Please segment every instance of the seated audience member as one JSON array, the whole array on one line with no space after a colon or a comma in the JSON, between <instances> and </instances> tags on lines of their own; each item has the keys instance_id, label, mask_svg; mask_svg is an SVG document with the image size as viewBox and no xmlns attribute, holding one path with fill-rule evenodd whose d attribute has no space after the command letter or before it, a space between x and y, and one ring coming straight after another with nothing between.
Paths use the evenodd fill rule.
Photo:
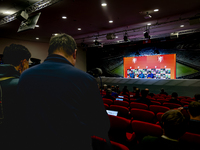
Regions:
<instances>
[{"instance_id":1,"label":"seated audience member","mask_svg":"<svg viewBox=\"0 0 200 150\"><path fill-rule=\"evenodd\" d=\"M142 71L140 71L139 74L138 78L145 78L145 77Z\"/></svg>"},{"instance_id":2,"label":"seated audience member","mask_svg":"<svg viewBox=\"0 0 200 150\"><path fill-rule=\"evenodd\" d=\"M150 72L152 71L149 71L147 77L149 79L154 78L154 75Z\"/></svg>"},{"instance_id":3,"label":"seated audience member","mask_svg":"<svg viewBox=\"0 0 200 150\"><path fill-rule=\"evenodd\" d=\"M142 97L140 95L140 89L138 88L136 88L135 96L132 98L136 98L135 99Z\"/></svg>"},{"instance_id":4,"label":"seated audience member","mask_svg":"<svg viewBox=\"0 0 200 150\"><path fill-rule=\"evenodd\" d=\"M183 150L181 146L182 145L178 140L185 132L186 124L185 119L182 113L178 110L173 109L166 112L162 115L162 119L161 123L160 123L163 129L163 135L160 137L148 136L144 137L140 144L140 148L143 150L151 149L156 150Z\"/></svg>"},{"instance_id":5,"label":"seated audience member","mask_svg":"<svg viewBox=\"0 0 200 150\"><path fill-rule=\"evenodd\" d=\"M115 99L112 95L111 97L112 91L109 87L106 92L106 95L103 96L103 98L107 98L112 100L116 100Z\"/></svg>"},{"instance_id":6,"label":"seated audience member","mask_svg":"<svg viewBox=\"0 0 200 150\"><path fill-rule=\"evenodd\" d=\"M111 90L112 90L111 96L118 97L118 94L117 94L115 86L112 86Z\"/></svg>"},{"instance_id":7,"label":"seated audience member","mask_svg":"<svg viewBox=\"0 0 200 150\"><path fill-rule=\"evenodd\" d=\"M165 94L167 96L168 95L167 91L166 93L162 87L160 94Z\"/></svg>"},{"instance_id":8,"label":"seated audience member","mask_svg":"<svg viewBox=\"0 0 200 150\"><path fill-rule=\"evenodd\" d=\"M200 134L200 102L195 101L191 102L188 106L188 112L190 116L190 122L189 120L187 131L190 132Z\"/></svg>"},{"instance_id":9,"label":"seated audience member","mask_svg":"<svg viewBox=\"0 0 200 150\"><path fill-rule=\"evenodd\" d=\"M154 93L150 93L148 88L145 88L145 91L147 91L147 96L148 96L152 97L156 95Z\"/></svg>"},{"instance_id":10,"label":"seated audience member","mask_svg":"<svg viewBox=\"0 0 200 150\"><path fill-rule=\"evenodd\" d=\"M119 95L121 91L120 92L119 85L116 85L116 93Z\"/></svg>"},{"instance_id":11,"label":"seated audience member","mask_svg":"<svg viewBox=\"0 0 200 150\"><path fill-rule=\"evenodd\" d=\"M147 98L146 99L148 92L146 90L142 90L141 93L141 97L137 99L136 100L135 102L143 103L149 105L147 106L151 105L151 101Z\"/></svg>"},{"instance_id":12,"label":"seated audience member","mask_svg":"<svg viewBox=\"0 0 200 150\"><path fill-rule=\"evenodd\" d=\"M138 88L134 86L133 89L133 93L136 93L136 88Z\"/></svg>"},{"instance_id":13,"label":"seated audience member","mask_svg":"<svg viewBox=\"0 0 200 150\"><path fill-rule=\"evenodd\" d=\"M9 149L8 146L12 146L16 144L20 144L16 141L22 137L23 136L20 130L21 129L20 122L20 111L18 103L19 101L17 98L17 87L20 75L21 75L23 71L29 68L29 60L31 56L31 54L27 48L22 45L16 44L11 44L10 46L6 46L3 52L3 58L4 64L0 64L0 85L1 89L0 94L2 97L3 114L2 114L4 117L3 122L1 125L1 130L2 130L0 135L2 139L1 140L2 143L0 147L5 146ZM16 142L15 144L12 142Z\"/></svg>"},{"instance_id":14,"label":"seated audience member","mask_svg":"<svg viewBox=\"0 0 200 150\"><path fill-rule=\"evenodd\" d=\"M179 101L178 101L177 97L178 99L178 94L175 92L173 92L171 96L171 100L170 98L169 103L173 103L182 105L183 104Z\"/></svg>"},{"instance_id":15,"label":"seated audience member","mask_svg":"<svg viewBox=\"0 0 200 150\"><path fill-rule=\"evenodd\" d=\"M123 88L121 94L124 95L128 95L129 97L129 89L128 91L127 86L123 86L125 87Z\"/></svg>"},{"instance_id":16,"label":"seated audience member","mask_svg":"<svg viewBox=\"0 0 200 150\"><path fill-rule=\"evenodd\" d=\"M107 84L104 84L103 87L103 91L106 91L107 89Z\"/></svg>"}]
</instances>

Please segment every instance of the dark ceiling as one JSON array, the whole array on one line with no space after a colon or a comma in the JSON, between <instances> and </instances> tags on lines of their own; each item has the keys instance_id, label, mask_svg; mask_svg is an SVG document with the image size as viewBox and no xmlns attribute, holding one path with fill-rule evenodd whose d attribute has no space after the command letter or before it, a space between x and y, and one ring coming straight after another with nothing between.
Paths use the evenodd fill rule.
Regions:
<instances>
[{"instance_id":1,"label":"dark ceiling","mask_svg":"<svg viewBox=\"0 0 200 150\"><path fill-rule=\"evenodd\" d=\"M97 36L98 37L98 41L104 44L119 42L123 42L123 37L126 31L130 40L135 40L144 38L143 33L148 23L152 24L148 26L151 38L168 36L172 33L176 33L182 31L192 31L200 28L200 24L190 25L189 18L199 15L200 11L200 0L139 0L141 1L127 0L122 1L120 0L61 0L61 1L28 15L31 16L36 13L41 12L38 22L39 27L34 29L17 33L17 31L20 25L20 20L15 20L5 24L0 25L0 37L40 42L48 42L53 33L66 33L73 36L78 43L84 42L91 45ZM23 0L0 0L0 20L7 16L3 11L20 11L39 1L37 0L31 0L27 1ZM106 33L114 33L118 38L111 40L106 39ZM147 11L153 18L148 19L144 19ZM103 2L107 3L106 7L100 6ZM154 12L153 9L159 9L159 12ZM62 16L66 16L68 19L62 19ZM109 23L109 19L113 21L113 23ZM184 25L184 27L180 27L180 25ZM77 29L81 27L81 31ZM39 36L39 40L35 39Z\"/></svg>"}]
</instances>

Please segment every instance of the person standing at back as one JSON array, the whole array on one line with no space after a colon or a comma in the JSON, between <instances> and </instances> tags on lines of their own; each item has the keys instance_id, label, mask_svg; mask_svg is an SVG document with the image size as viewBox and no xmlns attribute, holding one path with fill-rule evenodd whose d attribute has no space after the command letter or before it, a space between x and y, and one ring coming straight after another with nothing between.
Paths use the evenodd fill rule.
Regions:
<instances>
[{"instance_id":1,"label":"person standing at back","mask_svg":"<svg viewBox=\"0 0 200 150\"><path fill-rule=\"evenodd\" d=\"M42 149L71 149L76 150L83 149L92 150L92 141L91 136L95 135L109 140L107 134L110 127L110 123L95 79L90 75L74 67L77 55L77 47L74 39L70 36L66 34L59 34L50 38L50 44L48 52L49 54L43 63L33 67L26 71L22 74L19 81L18 92L24 105L25 119L27 128L25 129L27 134L26 139L27 143L26 148L31 149L39 148Z\"/></svg>"},{"instance_id":2,"label":"person standing at back","mask_svg":"<svg viewBox=\"0 0 200 150\"><path fill-rule=\"evenodd\" d=\"M3 52L3 62L5 63L0 65L0 95L2 99L1 113L1 117L3 117L1 126L1 130L2 130L0 135L2 144L1 143L1 148L5 146L9 149L8 145L9 146L18 144L17 143L17 139L21 138L20 137L19 128L19 122L20 110L18 106L17 91L17 86L19 79L21 73L25 70L29 68L29 60L31 56L31 54L27 48L25 46L17 44L12 44L10 45L5 47L4 51ZM15 142L15 144L12 143Z\"/></svg>"}]
</instances>

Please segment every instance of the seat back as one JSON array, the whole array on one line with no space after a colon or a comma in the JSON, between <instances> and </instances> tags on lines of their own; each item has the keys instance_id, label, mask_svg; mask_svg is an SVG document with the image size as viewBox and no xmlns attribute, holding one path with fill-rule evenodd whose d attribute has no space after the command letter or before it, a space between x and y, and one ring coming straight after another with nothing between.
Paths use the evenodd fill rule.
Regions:
<instances>
[{"instance_id":1,"label":"seat back","mask_svg":"<svg viewBox=\"0 0 200 150\"><path fill-rule=\"evenodd\" d=\"M103 98L103 103L110 105L113 104L113 100L105 98Z\"/></svg>"},{"instance_id":2,"label":"seat back","mask_svg":"<svg viewBox=\"0 0 200 150\"><path fill-rule=\"evenodd\" d=\"M197 146L198 145L199 147L200 143L200 134L191 133L189 132L185 132L185 133L182 137L181 135L180 142L185 143L191 145Z\"/></svg>"},{"instance_id":3,"label":"seat back","mask_svg":"<svg viewBox=\"0 0 200 150\"><path fill-rule=\"evenodd\" d=\"M148 110L148 105L146 104L135 102L131 102L130 104L130 108L135 108Z\"/></svg>"},{"instance_id":4,"label":"seat back","mask_svg":"<svg viewBox=\"0 0 200 150\"><path fill-rule=\"evenodd\" d=\"M109 109L109 105L105 103L104 104L106 110Z\"/></svg>"},{"instance_id":5,"label":"seat back","mask_svg":"<svg viewBox=\"0 0 200 150\"><path fill-rule=\"evenodd\" d=\"M163 106L170 107L168 108L172 109L180 107L183 107L179 104L171 103L166 102L168 103L163 103Z\"/></svg>"},{"instance_id":6,"label":"seat back","mask_svg":"<svg viewBox=\"0 0 200 150\"><path fill-rule=\"evenodd\" d=\"M134 119L131 123L132 128L133 132L135 132L136 137L139 141L140 140L145 136L148 135L160 137L163 133L163 131L160 125L158 125L146 122L135 120Z\"/></svg>"},{"instance_id":7,"label":"seat back","mask_svg":"<svg viewBox=\"0 0 200 150\"><path fill-rule=\"evenodd\" d=\"M147 110L142 109L132 108L130 112L132 117L133 117L134 120L138 120L148 122L152 122L150 123L154 122L155 116L154 112Z\"/></svg>"},{"instance_id":8,"label":"seat back","mask_svg":"<svg viewBox=\"0 0 200 150\"><path fill-rule=\"evenodd\" d=\"M170 101L167 99L157 99L157 102L160 102L162 106L163 103Z\"/></svg>"},{"instance_id":9,"label":"seat back","mask_svg":"<svg viewBox=\"0 0 200 150\"><path fill-rule=\"evenodd\" d=\"M149 110L154 112L156 114L159 112L165 112L171 109L169 108L164 106L154 105L150 105L149 108Z\"/></svg>"},{"instance_id":10,"label":"seat back","mask_svg":"<svg viewBox=\"0 0 200 150\"><path fill-rule=\"evenodd\" d=\"M128 117L129 111L130 110L126 107L117 105L110 105L110 110L114 110L118 111L118 116L127 117Z\"/></svg>"},{"instance_id":11,"label":"seat back","mask_svg":"<svg viewBox=\"0 0 200 150\"><path fill-rule=\"evenodd\" d=\"M115 100L114 103L114 105L118 105L122 106L129 107L129 102L125 101L123 101Z\"/></svg>"},{"instance_id":12,"label":"seat back","mask_svg":"<svg viewBox=\"0 0 200 150\"><path fill-rule=\"evenodd\" d=\"M154 105L161 105L161 103L157 101L151 101L151 104Z\"/></svg>"},{"instance_id":13,"label":"seat back","mask_svg":"<svg viewBox=\"0 0 200 150\"><path fill-rule=\"evenodd\" d=\"M156 115L157 120L160 122L161 122L162 116L164 113L165 112L158 112Z\"/></svg>"}]
</instances>

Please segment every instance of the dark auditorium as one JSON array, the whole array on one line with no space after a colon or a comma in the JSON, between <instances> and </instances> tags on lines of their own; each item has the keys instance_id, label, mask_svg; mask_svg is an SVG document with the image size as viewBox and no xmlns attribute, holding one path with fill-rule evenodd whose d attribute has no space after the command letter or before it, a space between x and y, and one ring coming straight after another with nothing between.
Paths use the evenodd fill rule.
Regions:
<instances>
[{"instance_id":1,"label":"dark auditorium","mask_svg":"<svg viewBox=\"0 0 200 150\"><path fill-rule=\"evenodd\" d=\"M149 149L158 150L198 150L200 143L200 8L199 0L138 1L129 0L123 1L95 0L0 0L0 150L16 149L27 150L45 149L68 150L145 150Z\"/></svg>"}]
</instances>

